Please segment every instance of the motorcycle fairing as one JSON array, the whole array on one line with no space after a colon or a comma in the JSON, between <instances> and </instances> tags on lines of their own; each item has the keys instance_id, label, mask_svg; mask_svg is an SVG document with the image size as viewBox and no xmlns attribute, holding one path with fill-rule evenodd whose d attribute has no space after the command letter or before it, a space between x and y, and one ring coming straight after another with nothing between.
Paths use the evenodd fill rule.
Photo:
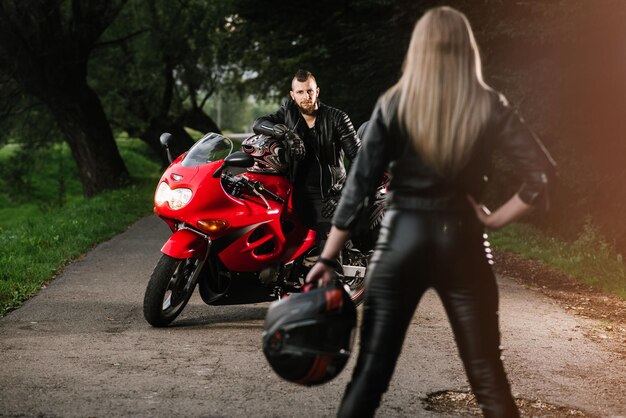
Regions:
<instances>
[{"instance_id":1,"label":"motorcycle fairing","mask_svg":"<svg viewBox=\"0 0 626 418\"><path fill-rule=\"evenodd\" d=\"M191 230L201 229L197 222L204 219L219 219L228 221L228 228L214 233L206 233L205 238L201 234L188 231L175 238L177 230L161 251L176 258L186 258L199 252L206 256L208 237L212 252L215 248L213 244L225 238L228 245L218 245L216 252L220 260L228 270L235 272L257 272L274 263L288 263L303 254L315 245L315 234L304 225L294 211L292 189L290 182L283 176L247 172L242 175L253 181L259 181L270 191L280 196L284 201L283 204L268 198L266 203L257 196L249 195L237 198L226 192L220 178L215 178L211 175L223 162L217 161L190 168L175 164L168 167L161 180L173 183L172 174L183 174L183 178L175 182L177 187L187 187L193 190L193 198L183 209L173 210L167 204L156 207L156 213L167 221L174 232L177 224L183 223L192 226ZM191 170L198 171L191 177ZM205 241L204 247L199 243Z\"/></svg>"},{"instance_id":2,"label":"motorcycle fairing","mask_svg":"<svg viewBox=\"0 0 626 418\"><path fill-rule=\"evenodd\" d=\"M261 225L271 221L263 221L237 230L229 234L216 239L212 243L212 250L217 254L221 253L222 251L238 239L248 232L249 232Z\"/></svg>"},{"instance_id":3,"label":"motorcycle fairing","mask_svg":"<svg viewBox=\"0 0 626 418\"><path fill-rule=\"evenodd\" d=\"M202 260L206 258L208 248L207 239L196 232L189 229L184 228L176 231L173 234L164 245L161 250L161 252L174 258L181 259L194 258L198 258Z\"/></svg>"},{"instance_id":4,"label":"motorcycle fairing","mask_svg":"<svg viewBox=\"0 0 626 418\"><path fill-rule=\"evenodd\" d=\"M283 213L282 218L279 213L269 219L241 229L228 237L228 245L219 245L218 257L229 270L237 272L256 272L273 263L285 263L289 262L315 245L315 235L307 228L291 213Z\"/></svg>"}]
</instances>

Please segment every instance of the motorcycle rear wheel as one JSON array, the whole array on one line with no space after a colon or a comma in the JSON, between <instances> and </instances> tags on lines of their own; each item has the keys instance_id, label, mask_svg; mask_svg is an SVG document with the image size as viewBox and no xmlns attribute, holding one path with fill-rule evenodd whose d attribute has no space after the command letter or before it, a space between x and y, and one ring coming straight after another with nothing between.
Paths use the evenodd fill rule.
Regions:
<instances>
[{"instance_id":1,"label":"motorcycle rear wheel","mask_svg":"<svg viewBox=\"0 0 626 418\"><path fill-rule=\"evenodd\" d=\"M358 306L363 302L365 294L365 280L369 263L369 257L360 253L351 253L344 251L343 255L344 263L356 266L365 267L366 272L363 276L349 277L343 277L341 280L345 289L356 306Z\"/></svg>"},{"instance_id":2,"label":"motorcycle rear wheel","mask_svg":"<svg viewBox=\"0 0 626 418\"><path fill-rule=\"evenodd\" d=\"M344 282L344 286L349 295L351 300L354 302L355 306L359 306L363 302L364 298L365 284L365 277L360 278L356 278L347 283Z\"/></svg>"},{"instance_id":3,"label":"motorcycle rear wheel","mask_svg":"<svg viewBox=\"0 0 626 418\"><path fill-rule=\"evenodd\" d=\"M191 297L196 285L197 274L202 267L202 260L196 258L184 259L177 259L164 254L155 267L145 292L143 309L145 318L153 327L164 327L171 323L182 311Z\"/></svg>"}]
</instances>

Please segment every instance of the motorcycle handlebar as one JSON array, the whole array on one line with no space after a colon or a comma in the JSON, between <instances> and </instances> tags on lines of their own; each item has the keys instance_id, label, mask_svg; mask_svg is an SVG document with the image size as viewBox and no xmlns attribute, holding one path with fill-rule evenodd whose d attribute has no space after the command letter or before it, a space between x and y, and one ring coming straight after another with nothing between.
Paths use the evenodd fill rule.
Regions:
<instances>
[{"instance_id":1,"label":"motorcycle handlebar","mask_svg":"<svg viewBox=\"0 0 626 418\"><path fill-rule=\"evenodd\" d=\"M223 177L236 188L241 184L243 186L247 188L251 191L255 190L260 193L264 194L276 201L282 204L284 201L281 197L270 191L266 189L262 183L258 181L252 181L244 177L234 177L228 173L224 173ZM240 193L234 193L235 197L239 197L238 194Z\"/></svg>"},{"instance_id":2,"label":"motorcycle handlebar","mask_svg":"<svg viewBox=\"0 0 626 418\"><path fill-rule=\"evenodd\" d=\"M253 182L250 182L253 186L258 192L263 193L280 203L284 203L284 201L281 197L266 189L262 183L257 181Z\"/></svg>"}]
</instances>

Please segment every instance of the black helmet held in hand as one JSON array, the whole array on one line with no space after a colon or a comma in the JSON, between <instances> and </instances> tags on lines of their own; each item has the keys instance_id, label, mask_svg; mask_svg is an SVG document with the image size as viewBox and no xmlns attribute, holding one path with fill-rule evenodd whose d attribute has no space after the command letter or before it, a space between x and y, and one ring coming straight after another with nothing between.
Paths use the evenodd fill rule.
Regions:
<instances>
[{"instance_id":1,"label":"black helmet held in hand","mask_svg":"<svg viewBox=\"0 0 626 418\"><path fill-rule=\"evenodd\" d=\"M274 371L283 378L289 381L308 386L325 383L337 376L343 369L348 361L353 341L353 333L356 323L356 307L341 285L335 284L328 287L322 287L296 294L271 304L266 316L263 338L263 352Z\"/></svg>"}]
</instances>

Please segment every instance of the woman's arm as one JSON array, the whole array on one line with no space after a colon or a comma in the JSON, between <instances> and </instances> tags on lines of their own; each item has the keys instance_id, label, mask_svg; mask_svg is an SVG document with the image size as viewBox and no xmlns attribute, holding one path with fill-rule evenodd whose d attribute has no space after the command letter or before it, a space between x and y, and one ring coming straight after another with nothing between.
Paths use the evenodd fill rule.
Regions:
<instances>
[{"instance_id":1,"label":"woman's arm","mask_svg":"<svg viewBox=\"0 0 626 418\"><path fill-rule=\"evenodd\" d=\"M472 197L468 195L468 199L474 208L476 214L481 223L487 228L493 230L499 229L515 221L533 210L533 206L526 203L522 200L518 194L516 194L493 212L491 212L483 205L476 202Z\"/></svg>"},{"instance_id":2,"label":"woman's arm","mask_svg":"<svg viewBox=\"0 0 626 418\"><path fill-rule=\"evenodd\" d=\"M526 124L516 110L510 106L504 97L500 95L500 99L494 110L496 119L494 137L495 145L512 164L514 171L522 178L522 184L517 193L517 197L526 204L547 210L550 206L550 193L554 186L556 174L555 170L556 164L540 140Z\"/></svg>"},{"instance_id":3,"label":"woman's arm","mask_svg":"<svg viewBox=\"0 0 626 418\"><path fill-rule=\"evenodd\" d=\"M497 230L517 220L537 207L548 209L550 198L549 193L554 181L555 173L555 164L552 158L541 142L525 123L517 111L510 106L504 96L500 95L497 102L494 101L494 129L491 135L495 141L495 145L513 165L514 169L523 180L521 187L509 200L492 212L483 205L475 201L473 197L468 195L468 199L472 205L479 220L488 229Z\"/></svg>"}]
</instances>

